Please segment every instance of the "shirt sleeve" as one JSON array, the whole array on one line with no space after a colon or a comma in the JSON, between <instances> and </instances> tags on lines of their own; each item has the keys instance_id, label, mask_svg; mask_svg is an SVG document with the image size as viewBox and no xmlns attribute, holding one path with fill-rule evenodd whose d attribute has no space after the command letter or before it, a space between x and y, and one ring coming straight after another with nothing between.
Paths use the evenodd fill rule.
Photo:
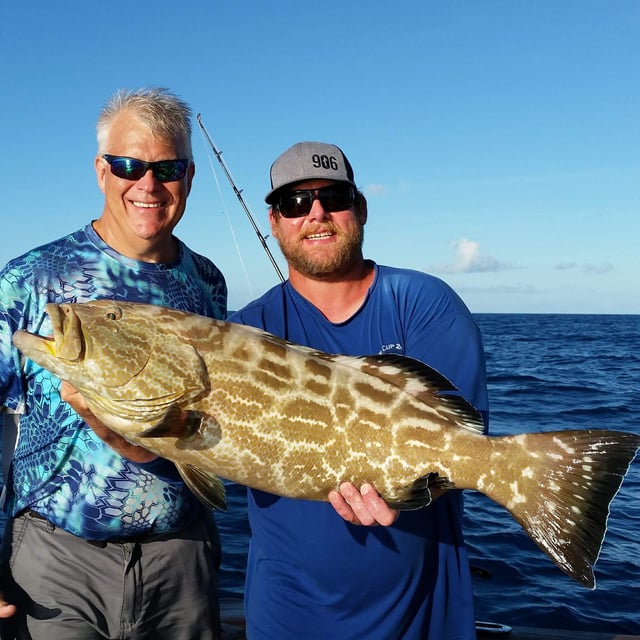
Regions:
<instances>
[{"instance_id":1,"label":"shirt sleeve","mask_svg":"<svg viewBox=\"0 0 640 640\"><path fill-rule=\"evenodd\" d=\"M0 272L0 406L5 406L21 414L24 410L25 398L21 376L22 360L19 352L14 346L12 341L13 335L18 329L30 329L29 313L33 313L37 303L32 297L25 286L25 280L18 271L8 266Z\"/></svg>"}]
</instances>

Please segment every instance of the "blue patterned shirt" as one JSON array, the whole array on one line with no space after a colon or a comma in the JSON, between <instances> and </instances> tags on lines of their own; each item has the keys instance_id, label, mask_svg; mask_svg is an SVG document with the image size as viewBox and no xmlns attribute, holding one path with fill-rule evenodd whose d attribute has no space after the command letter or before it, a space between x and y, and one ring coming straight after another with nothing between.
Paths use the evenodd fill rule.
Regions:
<instances>
[{"instance_id":1,"label":"blue patterned shirt","mask_svg":"<svg viewBox=\"0 0 640 640\"><path fill-rule=\"evenodd\" d=\"M100 440L59 396L60 380L30 360L23 360L12 344L12 334L20 328L43 335L52 334L51 321L44 311L47 303L79 302L104 298L144 302L193 312L210 317L224 318L226 314L226 286L223 275L210 260L194 252L178 239L179 253L172 264L147 263L124 257L103 242L90 224L81 230L30 251L8 263L0 273L0 404L20 414L19 435L7 484L6 511L13 515L29 507L44 515L57 526L83 538L104 540L148 533L162 533L182 528L199 515L202 507L181 480L173 464L163 459L141 465L125 459Z\"/></svg>"}]
</instances>

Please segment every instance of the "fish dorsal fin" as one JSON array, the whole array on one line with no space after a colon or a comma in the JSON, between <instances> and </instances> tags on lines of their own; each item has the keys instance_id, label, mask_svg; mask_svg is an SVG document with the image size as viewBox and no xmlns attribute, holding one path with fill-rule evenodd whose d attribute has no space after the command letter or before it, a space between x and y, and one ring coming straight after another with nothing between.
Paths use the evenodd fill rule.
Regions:
<instances>
[{"instance_id":1,"label":"fish dorsal fin","mask_svg":"<svg viewBox=\"0 0 640 640\"><path fill-rule=\"evenodd\" d=\"M476 433L484 433L485 426L481 413L460 395L459 391L451 381L438 371L418 360L397 354L352 357L346 356L329 356L333 361L343 366L348 366L377 377L420 400L430 405L434 405L434 397L448 411L454 414L460 426Z\"/></svg>"},{"instance_id":2,"label":"fish dorsal fin","mask_svg":"<svg viewBox=\"0 0 640 640\"><path fill-rule=\"evenodd\" d=\"M376 368L378 376L390 382L397 384L393 379L400 372L403 377L411 376L416 377L427 387L428 392L432 394L441 391L456 391L458 390L452 382L437 370L414 358L396 354L390 354L386 355L364 356L358 358L358 360L362 360ZM396 372L387 370L391 367L399 370Z\"/></svg>"}]
</instances>

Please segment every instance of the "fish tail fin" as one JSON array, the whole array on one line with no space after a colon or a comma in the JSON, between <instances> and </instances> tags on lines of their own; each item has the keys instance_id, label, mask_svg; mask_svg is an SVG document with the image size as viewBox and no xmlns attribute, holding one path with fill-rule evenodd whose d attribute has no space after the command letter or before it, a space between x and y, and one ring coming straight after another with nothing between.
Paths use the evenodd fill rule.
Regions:
<instances>
[{"instance_id":1,"label":"fish tail fin","mask_svg":"<svg viewBox=\"0 0 640 640\"><path fill-rule=\"evenodd\" d=\"M510 499L500 500L536 543L564 572L588 588L595 589L593 566L597 560L603 543L611 504L640 446L640 436L628 433L604 430L582 430L530 434L506 439L519 439L529 463L522 466L511 465Z\"/></svg>"}]
</instances>

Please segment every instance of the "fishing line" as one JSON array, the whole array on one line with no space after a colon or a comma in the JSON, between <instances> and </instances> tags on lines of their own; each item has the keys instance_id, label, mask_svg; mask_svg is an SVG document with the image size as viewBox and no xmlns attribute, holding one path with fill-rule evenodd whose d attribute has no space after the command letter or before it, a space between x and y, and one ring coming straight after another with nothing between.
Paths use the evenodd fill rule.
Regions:
<instances>
[{"instance_id":1,"label":"fishing line","mask_svg":"<svg viewBox=\"0 0 640 640\"><path fill-rule=\"evenodd\" d=\"M254 298L254 293L246 266L235 232L232 222L230 218L221 188L213 162L208 149L206 149L206 154L217 188L218 192L223 208L223 213L228 223L231 234L247 283L251 297ZM203 131L200 131L204 142L206 142Z\"/></svg>"},{"instance_id":2,"label":"fishing line","mask_svg":"<svg viewBox=\"0 0 640 640\"><path fill-rule=\"evenodd\" d=\"M222 157L222 154L216 147L202 122L200 114L197 114L196 119L203 135L209 144L215 155L247 216L261 244L282 283L285 279L275 259L268 247L266 241L267 236L263 235L256 223L254 218L242 197L242 192L237 187Z\"/></svg>"}]
</instances>

